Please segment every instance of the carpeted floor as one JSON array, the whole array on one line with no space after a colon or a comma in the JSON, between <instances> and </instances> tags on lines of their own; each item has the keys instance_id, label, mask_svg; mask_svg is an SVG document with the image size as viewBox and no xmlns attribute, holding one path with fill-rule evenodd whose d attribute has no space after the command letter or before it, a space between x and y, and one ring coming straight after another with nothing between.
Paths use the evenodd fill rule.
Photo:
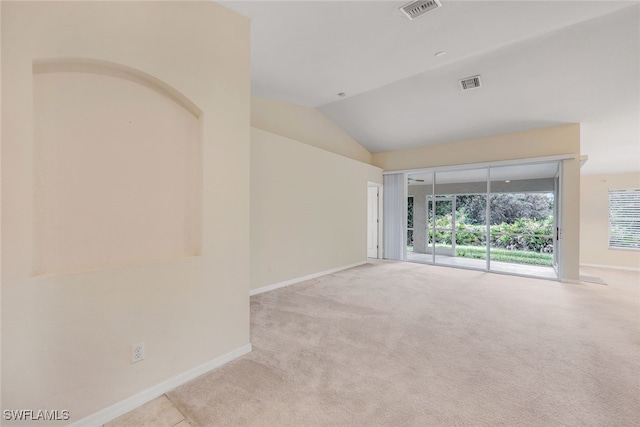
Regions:
<instances>
[{"instance_id":1,"label":"carpeted floor","mask_svg":"<svg viewBox=\"0 0 640 427\"><path fill-rule=\"evenodd\" d=\"M640 296L636 273L627 273L625 286L562 283L415 264L380 261L253 297L251 301L251 331L252 353L168 393L168 397L193 427L242 425L261 426L630 426L640 424ZM625 281L606 279L608 284Z\"/></svg>"}]
</instances>

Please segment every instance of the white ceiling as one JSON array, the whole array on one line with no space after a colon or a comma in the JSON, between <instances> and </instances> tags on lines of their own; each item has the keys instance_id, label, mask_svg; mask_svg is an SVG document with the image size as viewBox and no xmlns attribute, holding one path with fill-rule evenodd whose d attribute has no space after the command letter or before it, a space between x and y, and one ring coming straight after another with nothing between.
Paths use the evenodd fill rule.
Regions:
<instances>
[{"instance_id":1,"label":"white ceiling","mask_svg":"<svg viewBox=\"0 0 640 427\"><path fill-rule=\"evenodd\" d=\"M592 173L640 171L640 7L637 1L468 1L441 0L443 6L413 21L404 18L398 10L407 1L230 1L222 4L252 18L252 90L254 95L318 108L372 153L454 141L568 123L582 123L582 153L590 157L582 172ZM459 90L458 79L481 73L483 87L464 93ZM447 51L446 56L434 57L438 51ZM340 91L348 95L343 98L336 96Z\"/></svg>"}]
</instances>

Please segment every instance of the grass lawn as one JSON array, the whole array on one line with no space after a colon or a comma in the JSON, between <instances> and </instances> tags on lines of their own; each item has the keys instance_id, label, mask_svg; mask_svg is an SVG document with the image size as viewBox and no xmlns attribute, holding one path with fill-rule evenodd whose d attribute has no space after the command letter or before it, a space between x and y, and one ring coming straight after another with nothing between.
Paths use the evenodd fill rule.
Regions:
<instances>
[{"instance_id":1,"label":"grass lawn","mask_svg":"<svg viewBox=\"0 0 640 427\"><path fill-rule=\"evenodd\" d=\"M491 248L491 260L498 261L533 265L552 266L553 260L553 254L524 251L501 249ZM486 248L482 247L466 246L456 246L456 255L460 257L479 259L486 259Z\"/></svg>"},{"instance_id":2,"label":"grass lawn","mask_svg":"<svg viewBox=\"0 0 640 427\"><path fill-rule=\"evenodd\" d=\"M491 260L497 261L533 265L552 266L553 260L553 254L524 251L491 248ZM460 257L476 259L486 259L486 248L474 246L456 246L456 256ZM413 251L413 247L408 246L406 250Z\"/></svg>"}]
</instances>

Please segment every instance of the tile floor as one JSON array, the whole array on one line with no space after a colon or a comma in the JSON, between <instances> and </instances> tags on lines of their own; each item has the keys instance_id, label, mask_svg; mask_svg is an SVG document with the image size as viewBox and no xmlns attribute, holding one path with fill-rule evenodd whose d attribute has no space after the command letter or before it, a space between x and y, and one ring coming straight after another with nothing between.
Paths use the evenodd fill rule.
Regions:
<instances>
[{"instance_id":1,"label":"tile floor","mask_svg":"<svg viewBox=\"0 0 640 427\"><path fill-rule=\"evenodd\" d=\"M104 425L103 427L191 427L180 411L173 405L166 395L162 395L148 403Z\"/></svg>"}]
</instances>

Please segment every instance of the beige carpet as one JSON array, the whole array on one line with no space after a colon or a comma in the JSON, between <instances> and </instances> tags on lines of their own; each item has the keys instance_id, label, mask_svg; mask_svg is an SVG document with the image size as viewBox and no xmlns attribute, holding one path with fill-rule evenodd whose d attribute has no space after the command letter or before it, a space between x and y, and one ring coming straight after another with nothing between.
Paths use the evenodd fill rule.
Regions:
<instances>
[{"instance_id":1,"label":"beige carpet","mask_svg":"<svg viewBox=\"0 0 640 427\"><path fill-rule=\"evenodd\" d=\"M170 399L193 427L243 425L270 426L625 426L640 425L640 306L637 275L627 274L625 286L612 285L623 282L607 279L608 286L589 284L570 284L407 263L378 262L256 296L251 298L252 353L168 393Z\"/></svg>"}]
</instances>

